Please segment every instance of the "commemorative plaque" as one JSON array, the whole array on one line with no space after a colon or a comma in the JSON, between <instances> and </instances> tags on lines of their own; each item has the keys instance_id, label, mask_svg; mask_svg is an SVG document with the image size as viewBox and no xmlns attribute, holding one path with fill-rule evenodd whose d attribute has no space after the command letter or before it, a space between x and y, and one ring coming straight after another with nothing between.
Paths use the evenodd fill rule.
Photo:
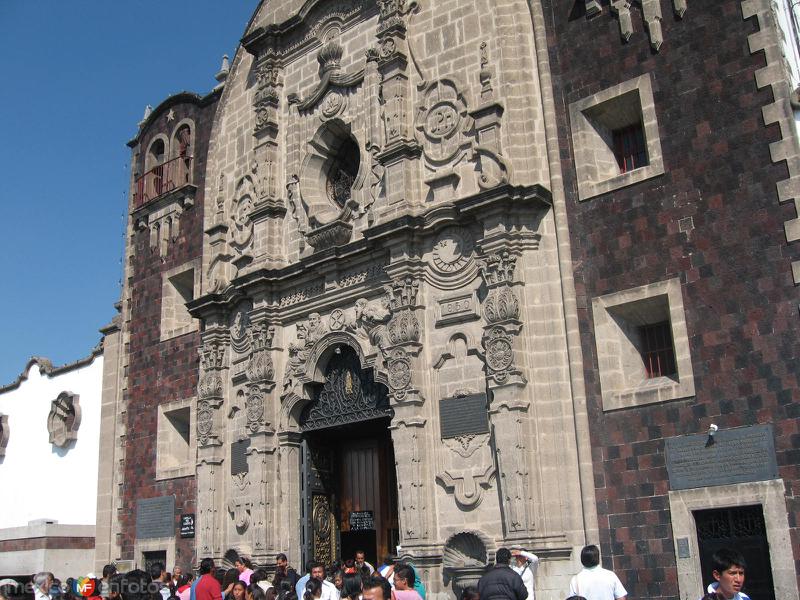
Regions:
<instances>
[{"instance_id":1,"label":"commemorative plaque","mask_svg":"<svg viewBox=\"0 0 800 600\"><path fill-rule=\"evenodd\" d=\"M440 416L441 438L445 439L466 435L489 433L489 426L486 393L463 396L441 399L439 404Z\"/></svg>"},{"instance_id":2,"label":"commemorative plaque","mask_svg":"<svg viewBox=\"0 0 800 600\"><path fill-rule=\"evenodd\" d=\"M666 459L670 488L676 490L725 485L774 479L778 477L772 425L756 425L732 429L720 429L713 437L702 434L670 438L666 439Z\"/></svg>"},{"instance_id":3,"label":"commemorative plaque","mask_svg":"<svg viewBox=\"0 0 800 600\"><path fill-rule=\"evenodd\" d=\"M373 511L356 511L354 512L350 512L349 517L349 521L350 531L358 531L375 530L374 514Z\"/></svg>"},{"instance_id":4,"label":"commemorative plaque","mask_svg":"<svg viewBox=\"0 0 800 600\"><path fill-rule=\"evenodd\" d=\"M168 537L174 536L175 528L175 496L165 496L155 498L141 499L137 501L136 526L136 538L141 539L148 539Z\"/></svg>"},{"instance_id":5,"label":"commemorative plaque","mask_svg":"<svg viewBox=\"0 0 800 600\"><path fill-rule=\"evenodd\" d=\"M182 514L180 518L180 538L195 538L195 514Z\"/></svg>"}]
</instances>

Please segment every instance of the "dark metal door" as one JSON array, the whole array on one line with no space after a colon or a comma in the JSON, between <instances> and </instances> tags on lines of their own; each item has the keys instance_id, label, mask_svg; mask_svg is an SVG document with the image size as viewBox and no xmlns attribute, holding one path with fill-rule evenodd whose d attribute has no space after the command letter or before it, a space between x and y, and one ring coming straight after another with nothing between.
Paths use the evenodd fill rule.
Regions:
<instances>
[{"instance_id":1,"label":"dark metal door","mask_svg":"<svg viewBox=\"0 0 800 600\"><path fill-rule=\"evenodd\" d=\"M743 555L746 562L744 590L751 598L762 600L775 600L768 544L764 519L761 505L703 510L693 512L696 524L704 590L714 580L712 574L712 554L720 548L726 547L737 550Z\"/></svg>"},{"instance_id":2,"label":"dark metal door","mask_svg":"<svg viewBox=\"0 0 800 600\"><path fill-rule=\"evenodd\" d=\"M328 566L338 558L338 535L339 529L336 517L337 498L335 491L335 451L312 439L305 439L302 444L303 488L303 533L304 563L307 564L311 561L318 561Z\"/></svg>"}]
</instances>

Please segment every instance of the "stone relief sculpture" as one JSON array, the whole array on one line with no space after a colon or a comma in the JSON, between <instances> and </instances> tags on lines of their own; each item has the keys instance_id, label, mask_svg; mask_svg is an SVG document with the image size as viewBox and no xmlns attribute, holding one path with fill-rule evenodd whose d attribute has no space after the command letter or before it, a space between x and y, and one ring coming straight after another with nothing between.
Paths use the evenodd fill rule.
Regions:
<instances>
[{"instance_id":1,"label":"stone relief sculpture","mask_svg":"<svg viewBox=\"0 0 800 600\"><path fill-rule=\"evenodd\" d=\"M10 431L8 419L8 415L0 414L0 461L4 458L8 444L10 436Z\"/></svg>"},{"instance_id":2,"label":"stone relief sculpture","mask_svg":"<svg viewBox=\"0 0 800 600\"><path fill-rule=\"evenodd\" d=\"M47 421L47 427L49 434L49 442L58 447L65 448L71 442L77 439L77 434L81 420L81 409L79 403L79 395L64 391L60 393L56 399L51 402L51 408Z\"/></svg>"}]
</instances>

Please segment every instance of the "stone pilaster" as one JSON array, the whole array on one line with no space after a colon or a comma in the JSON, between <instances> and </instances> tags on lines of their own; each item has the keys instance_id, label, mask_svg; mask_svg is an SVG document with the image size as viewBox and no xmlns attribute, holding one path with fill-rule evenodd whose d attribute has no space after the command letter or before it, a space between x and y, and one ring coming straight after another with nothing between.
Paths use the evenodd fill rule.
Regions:
<instances>
[{"instance_id":1,"label":"stone pilaster","mask_svg":"<svg viewBox=\"0 0 800 600\"><path fill-rule=\"evenodd\" d=\"M522 284L513 282L517 255L503 247L487 254L481 261L481 273L488 290L487 296L483 303L484 330L482 342L485 351L487 372L487 387L491 395L489 410L493 431L498 467L504 535L506 539L528 539L533 529L530 456L527 446L527 428L529 401L524 395L527 381L517 360L521 328L519 300L514 288Z\"/></svg>"},{"instance_id":2,"label":"stone pilaster","mask_svg":"<svg viewBox=\"0 0 800 600\"><path fill-rule=\"evenodd\" d=\"M302 471L301 460L302 451L301 446L302 439L300 432L286 431L278 432L278 467L279 481L277 485L280 493L276 503L279 508L276 521L273 526L278 532L279 546L287 554L290 564L301 565L302 548L299 543L300 503L300 480Z\"/></svg>"},{"instance_id":3,"label":"stone pilaster","mask_svg":"<svg viewBox=\"0 0 800 600\"><path fill-rule=\"evenodd\" d=\"M409 57L406 20L406 0L379 0L380 14L377 35L377 47L369 53L369 59L377 61L381 84L381 115L383 122L384 145L375 157L384 169L384 180L388 206L402 202L412 201L416 175L415 160L420 154L421 150L413 137L411 129L410 104L411 89L408 75Z\"/></svg>"}]
</instances>

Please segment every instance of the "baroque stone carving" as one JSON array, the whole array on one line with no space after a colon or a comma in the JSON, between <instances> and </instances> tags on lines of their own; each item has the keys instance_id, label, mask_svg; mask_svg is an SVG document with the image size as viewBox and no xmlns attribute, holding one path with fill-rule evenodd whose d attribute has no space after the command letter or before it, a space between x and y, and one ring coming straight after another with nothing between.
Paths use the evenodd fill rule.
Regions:
<instances>
[{"instance_id":1,"label":"baroque stone carving","mask_svg":"<svg viewBox=\"0 0 800 600\"><path fill-rule=\"evenodd\" d=\"M4 458L8 444L10 436L10 431L8 419L8 415L0 414L0 459Z\"/></svg>"},{"instance_id":2,"label":"baroque stone carving","mask_svg":"<svg viewBox=\"0 0 800 600\"><path fill-rule=\"evenodd\" d=\"M476 586L478 581L485 571L488 563L488 538L484 535L479 535L470 531L456 533L449 538L445 544L442 563L444 568L445 576L451 579L453 589L459 598L462 590L469 586Z\"/></svg>"},{"instance_id":3,"label":"baroque stone carving","mask_svg":"<svg viewBox=\"0 0 800 600\"><path fill-rule=\"evenodd\" d=\"M60 393L56 399L51 402L51 408L47 420L47 427L49 434L49 442L57 447L64 448L71 442L77 439L77 434L81 420L81 408L79 404L79 395L64 391Z\"/></svg>"},{"instance_id":4,"label":"baroque stone carving","mask_svg":"<svg viewBox=\"0 0 800 600\"><path fill-rule=\"evenodd\" d=\"M469 263L472 257L474 243L471 235L468 230L460 227L450 227L441 231L433 247L432 258L433 267L442 274L448 275L462 271Z\"/></svg>"},{"instance_id":5,"label":"baroque stone carving","mask_svg":"<svg viewBox=\"0 0 800 600\"><path fill-rule=\"evenodd\" d=\"M249 528L251 516L252 502L248 494L248 490L250 487L249 473L241 473L232 476L234 491L231 498L228 503L227 508L233 519L238 533L242 534Z\"/></svg>"},{"instance_id":6,"label":"baroque stone carving","mask_svg":"<svg viewBox=\"0 0 800 600\"><path fill-rule=\"evenodd\" d=\"M452 475L449 471L445 471L437 476L437 480L448 492L452 492L457 503L462 509L473 509L482 501L483 490L491 488L491 480L495 474L495 468L493 464L490 464L482 470L478 470L472 469L472 473L466 474L458 473Z\"/></svg>"},{"instance_id":7,"label":"baroque stone carving","mask_svg":"<svg viewBox=\"0 0 800 600\"><path fill-rule=\"evenodd\" d=\"M251 244L254 227L251 217L256 191L251 176L244 176L237 185L236 194L231 204L230 219L230 228L228 234L228 240L231 247L240 254Z\"/></svg>"},{"instance_id":8,"label":"baroque stone carving","mask_svg":"<svg viewBox=\"0 0 800 600\"><path fill-rule=\"evenodd\" d=\"M256 70L256 92L254 100L254 107L256 119L255 130L256 135L266 130L273 129L273 134L277 133L277 112L282 84L282 70L278 62L270 60L259 65Z\"/></svg>"},{"instance_id":9,"label":"baroque stone carving","mask_svg":"<svg viewBox=\"0 0 800 600\"><path fill-rule=\"evenodd\" d=\"M663 44L662 13L661 4L662 0L641 0L641 13L651 46L657 53ZM634 32L631 9L633 3L632 0L611 0L610 5L610 10L616 17L618 21L621 39L625 42L629 41ZM600 14L604 8L598 0L586 0L586 15L588 19ZM672 0L673 13L681 20L687 9L687 0Z\"/></svg>"},{"instance_id":10,"label":"baroque stone carving","mask_svg":"<svg viewBox=\"0 0 800 600\"><path fill-rule=\"evenodd\" d=\"M459 89L464 87L459 85L452 79L443 79L429 83L422 91L422 101L417 110L415 125L417 140L422 146L425 157L430 165L438 167L458 162L465 155L470 144L465 135L472 127L472 120L468 113L466 101Z\"/></svg>"},{"instance_id":11,"label":"baroque stone carving","mask_svg":"<svg viewBox=\"0 0 800 600\"><path fill-rule=\"evenodd\" d=\"M201 345L198 351L200 358L201 371L198 382L197 422L196 426L198 443L201 447L211 444L216 436L214 425L216 412L223 402L224 385L221 373L224 364L225 348L220 342L211 340Z\"/></svg>"}]
</instances>

